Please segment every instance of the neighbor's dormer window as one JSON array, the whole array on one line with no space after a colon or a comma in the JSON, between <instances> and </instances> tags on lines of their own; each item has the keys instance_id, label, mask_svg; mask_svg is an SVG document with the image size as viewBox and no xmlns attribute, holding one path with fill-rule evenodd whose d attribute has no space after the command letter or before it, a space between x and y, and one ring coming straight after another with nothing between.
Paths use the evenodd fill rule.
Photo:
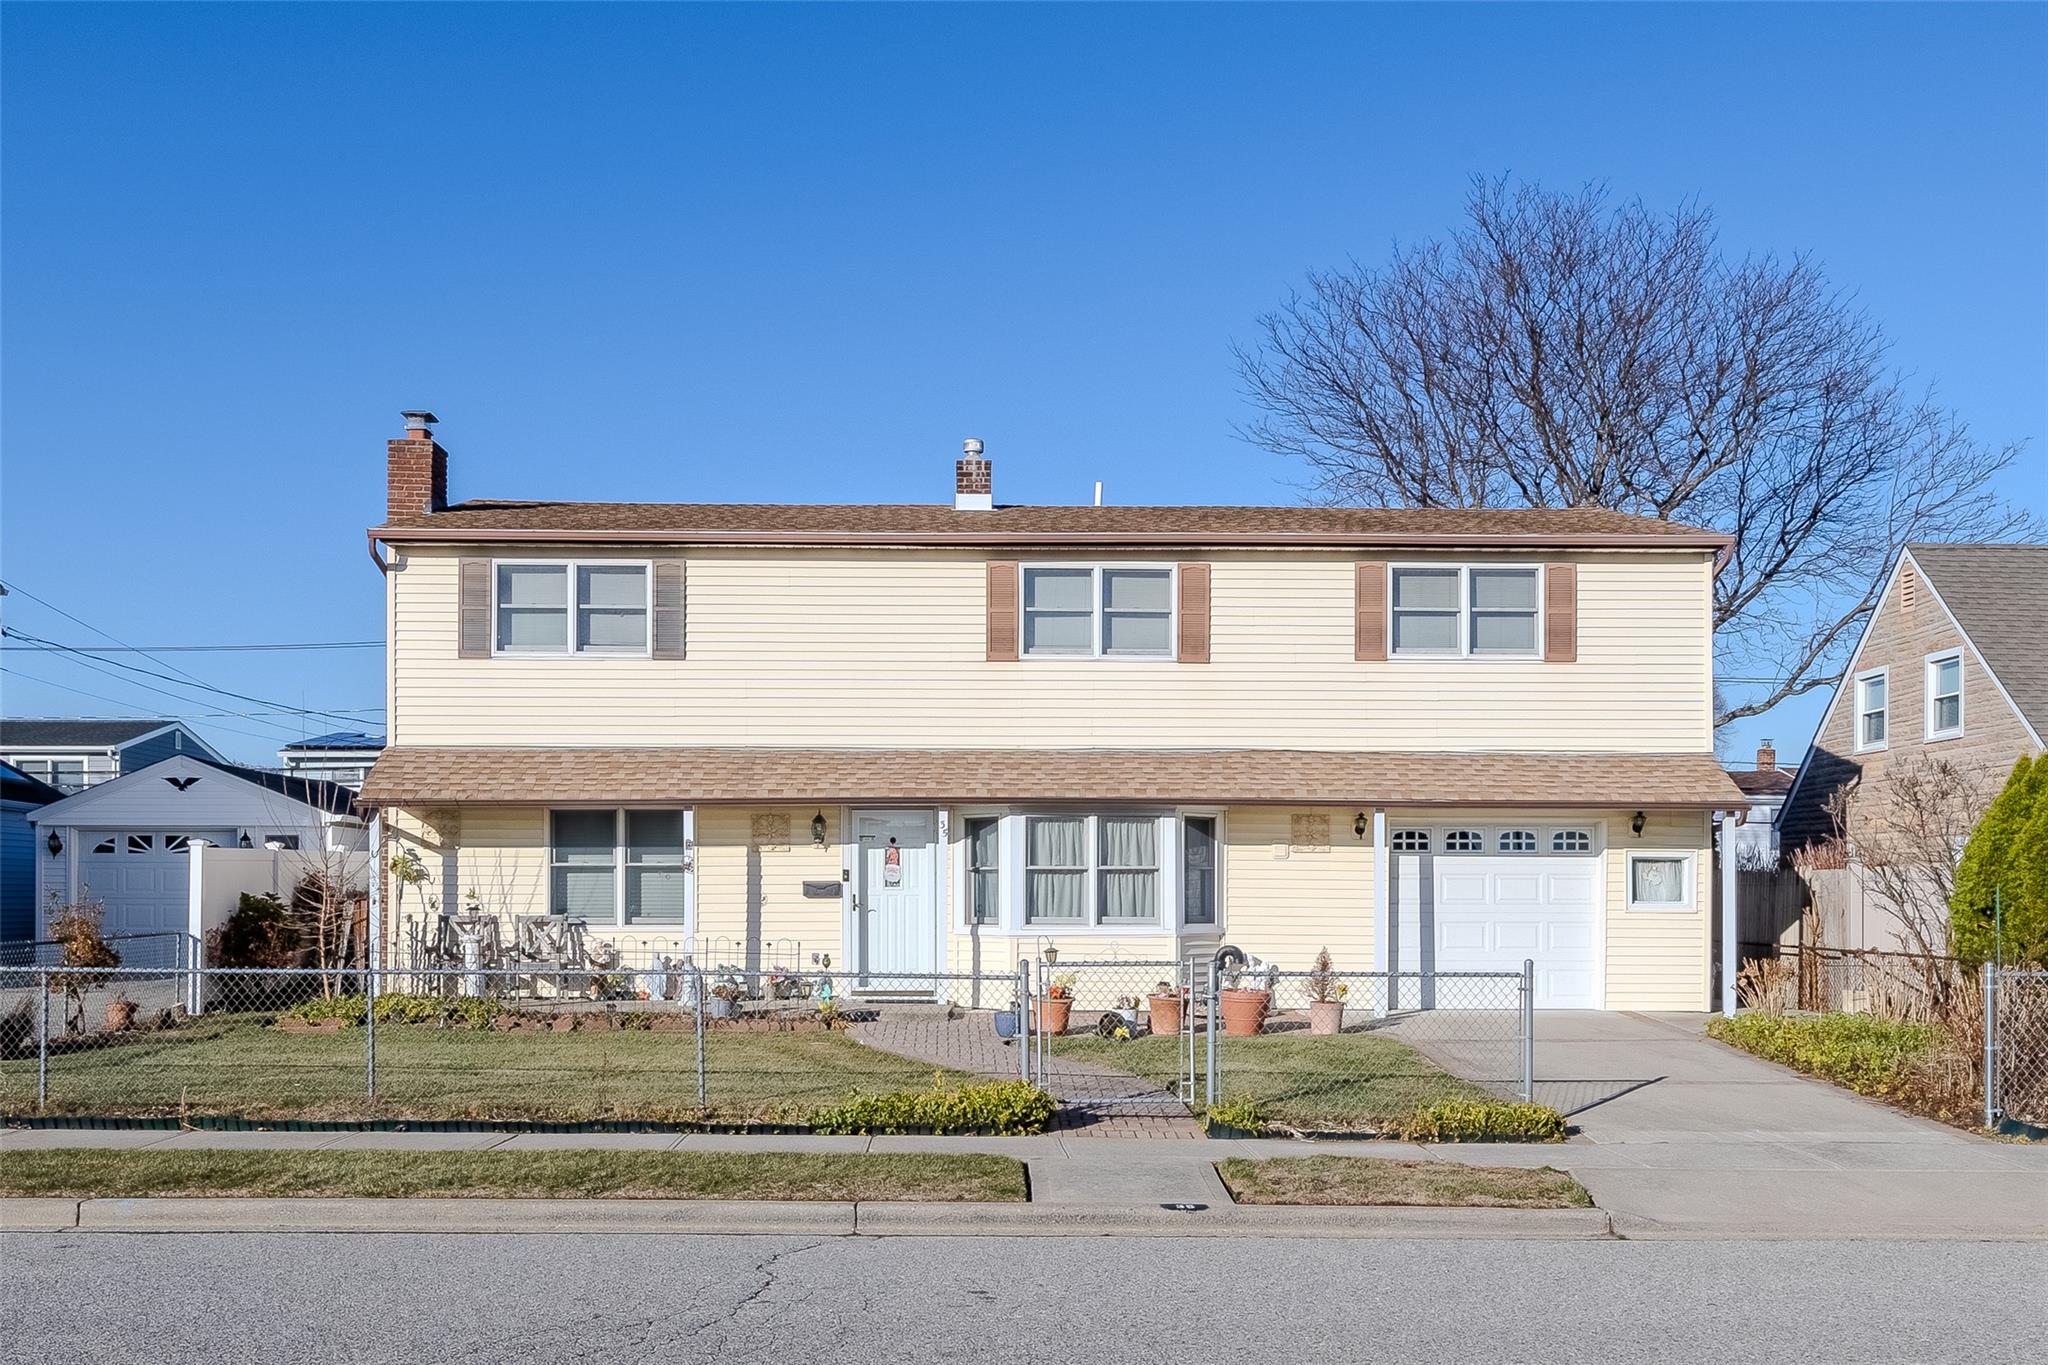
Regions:
<instances>
[{"instance_id":1,"label":"neighbor's dormer window","mask_svg":"<svg viewBox=\"0 0 2048 1365\"><path fill-rule=\"evenodd\" d=\"M1535 657L1541 654L1539 627L1539 569L1533 566L1515 567L1428 565L1394 567L1391 572L1391 652L1398 656L1480 656Z\"/></svg>"},{"instance_id":2,"label":"neighbor's dormer window","mask_svg":"<svg viewBox=\"0 0 2048 1365\"><path fill-rule=\"evenodd\" d=\"M1959 650L1930 656L1925 662L1925 688L1927 700L1924 736L1929 740L1956 738L1963 733L1962 658Z\"/></svg>"},{"instance_id":3,"label":"neighbor's dormer window","mask_svg":"<svg viewBox=\"0 0 2048 1365\"><path fill-rule=\"evenodd\" d=\"M1022 653L1028 657L1174 657L1173 570L1167 567L1058 565L1025 567L1022 571Z\"/></svg>"},{"instance_id":4,"label":"neighbor's dormer window","mask_svg":"<svg viewBox=\"0 0 2048 1365\"><path fill-rule=\"evenodd\" d=\"M648 567L642 563L500 562L495 569L495 649L502 655L645 655L649 653Z\"/></svg>"}]
</instances>

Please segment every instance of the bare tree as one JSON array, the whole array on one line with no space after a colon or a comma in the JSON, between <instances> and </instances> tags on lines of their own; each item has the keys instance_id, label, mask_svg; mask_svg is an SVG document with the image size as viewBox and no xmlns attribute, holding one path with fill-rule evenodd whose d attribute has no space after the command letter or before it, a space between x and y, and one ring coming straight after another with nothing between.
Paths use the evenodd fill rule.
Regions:
<instances>
[{"instance_id":1,"label":"bare tree","mask_svg":"<svg viewBox=\"0 0 2048 1365\"><path fill-rule=\"evenodd\" d=\"M1638 202L1613 205L1601 186L1563 195L1503 181L1474 181L1465 225L1439 240L1395 249L1387 265L1311 273L1306 289L1260 320L1260 341L1236 350L1248 397L1264 413L1244 434L1271 450L1305 460L1320 500L1419 507L1596 506L1720 530L1733 538L1732 554L1715 584L1715 630L1723 673L1755 684L1740 703L1716 704L1718 726L1835 680L1895 547L1916 539L2000 539L2032 530L2032 519L1999 500L1990 484L2021 447L1980 445L1960 420L1887 368L1888 337L1805 257L1729 259L1719 250L1711 211L1691 202L1661 217Z\"/></svg>"}]
</instances>

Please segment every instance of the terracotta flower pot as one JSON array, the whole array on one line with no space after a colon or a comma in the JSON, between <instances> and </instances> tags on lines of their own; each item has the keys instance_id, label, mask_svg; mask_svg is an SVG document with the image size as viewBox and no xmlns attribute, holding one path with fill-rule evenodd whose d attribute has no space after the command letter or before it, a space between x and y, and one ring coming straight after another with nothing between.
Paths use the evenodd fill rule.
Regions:
<instances>
[{"instance_id":1,"label":"terracotta flower pot","mask_svg":"<svg viewBox=\"0 0 2048 1365\"><path fill-rule=\"evenodd\" d=\"M1176 1034L1181 1030L1183 1010L1181 998L1176 994L1160 994L1147 997L1148 1012L1151 1032L1158 1034Z\"/></svg>"},{"instance_id":2,"label":"terracotta flower pot","mask_svg":"<svg viewBox=\"0 0 2048 1365\"><path fill-rule=\"evenodd\" d=\"M107 1003L105 1010L105 1022L107 1030L116 1032L127 1030L133 1026L136 1016L138 1007L136 1002L118 998Z\"/></svg>"},{"instance_id":3,"label":"terracotta flower pot","mask_svg":"<svg viewBox=\"0 0 2048 1365\"><path fill-rule=\"evenodd\" d=\"M1056 1035L1067 1032L1073 1002L1071 997L1054 998L1048 997L1034 1002L1033 1009L1034 1028Z\"/></svg>"},{"instance_id":4,"label":"terracotta flower pot","mask_svg":"<svg viewBox=\"0 0 2048 1365\"><path fill-rule=\"evenodd\" d=\"M1270 1008L1271 991L1255 989L1228 989L1220 992L1220 1003L1225 1035L1230 1036L1254 1036L1260 1033Z\"/></svg>"},{"instance_id":5,"label":"terracotta flower pot","mask_svg":"<svg viewBox=\"0 0 2048 1365\"><path fill-rule=\"evenodd\" d=\"M1341 1033L1345 1006L1341 1000L1321 1000L1309 1002L1309 1031L1312 1035L1329 1036Z\"/></svg>"}]
</instances>

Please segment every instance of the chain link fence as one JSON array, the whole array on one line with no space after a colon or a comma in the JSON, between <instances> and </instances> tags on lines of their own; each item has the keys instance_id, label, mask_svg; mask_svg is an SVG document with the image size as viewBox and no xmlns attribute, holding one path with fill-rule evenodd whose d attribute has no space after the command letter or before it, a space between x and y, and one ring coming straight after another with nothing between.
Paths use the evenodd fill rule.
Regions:
<instances>
[{"instance_id":1,"label":"chain link fence","mask_svg":"<svg viewBox=\"0 0 2048 1365\"><path fill-rule=\"evenodd\" d=\"M1997 1127L2003 1119L2048 1126L2048 971L2000 969L1987 965L1984 970L1985 1022L1986 1127Z\"/></svg>"},{"instance_id":2,"label":"chain link fence","mask_svg":"<svg viewBox=\"0 0 2048 1365\"><path fill-rule=\"evenodd\" d=\"M530 966L513 969L411 967L380 972L297 969L0 968L0 1114L194 1121L593 1124L802 1124L818 1109L860 1094L1029 1077L1024 974L920 974L866 982L844 973L678 967L631 972Z\"/></svg>"}]
</instances>

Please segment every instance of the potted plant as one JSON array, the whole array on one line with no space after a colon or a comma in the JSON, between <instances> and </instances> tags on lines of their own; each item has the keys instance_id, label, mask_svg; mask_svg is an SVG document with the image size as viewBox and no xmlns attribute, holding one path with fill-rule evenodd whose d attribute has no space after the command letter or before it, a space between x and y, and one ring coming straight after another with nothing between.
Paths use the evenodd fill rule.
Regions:
<instances>
[{"instance_id":1,"label":"potted plant","mask_svg":"<svg viewBox=\"0 0 2048 1365\"><path fill-rule=\"evenodd\" d=\"M105 1006L105 1022L107 1030L111 1032L121 1032L133 1027L138 1009L137 1003L128 999L123 993L117 993Z\"/></svg>"},{"instance_id":2,"label":"potted plant","mask_svg":"<svg viewBox=\"0 0 2048 1365\"><path fill-rule=\"evenodd\" d=\"M1135 1033L1140 1001L1136 995L1127 994L1118 996L1114 1012L1128 1030Z\"/></svg>"},{"instance_id":3,"label":"potted plant","mask_svg":"<svg viewBox=\"0 0 2048 1365\"><path fill-rule=\"evenodd\" d=\"M1219 991L1219 1003L1226 1037L1258 1036L1271 1009L1272 993L1270 987L1241 985L1245 973L1241 969L1230 972L1228 988Z\"/></svg>"},{"instance_id":4,"label":"potted plant","mask_svg":"<svg viewBox=\"0 0 2048 1365\"><path fill-rule=\"evenodd\" d=\"M705 1003L707 1016L716 1019L730 1018L736 1013L744 992L742 982L729 978L722 981L712 989Z\"/></svg>"},{"instance_id":5,"label":"potted plant","mask_svg":"<svg viewBox=\"0 0 2048 1365\"><path fill-rule=\"evenodd\" d=\"M1156 984L1155 991L1146 998L1150 1029L1155 1034L1176 1034L1181 1030L1183 1015L1183 997L1170 982L1162 981Z\"/></svg>"},{"instance_id":6,"label":"potted plant","mask_svg":"<svg viewBox=\"0 0 2048 1365\"><path fill-rule=\"evenodd\" d=\"M1034 1001L1033 1012L1034 1027L1054 1035L1063 1034L1068 1028L1072 1009L1075 978L1070 974L1061 974L1050 983L1041 999Z\"/></svg>"},{"instance_id":7,"label":"potted plant","mask_svg":"<svg viewBox=\"0 0 2048 1365\"><path fill-rule=\"evenodd\" d=\"M1328 949L1320 950L1307 979L1310 1001L1309 1011L1311 1036L1330 1036L1340 1034L1343 1028L1344 998L1348 992L1336 973Z\"/></svg>"}]
</instances>

